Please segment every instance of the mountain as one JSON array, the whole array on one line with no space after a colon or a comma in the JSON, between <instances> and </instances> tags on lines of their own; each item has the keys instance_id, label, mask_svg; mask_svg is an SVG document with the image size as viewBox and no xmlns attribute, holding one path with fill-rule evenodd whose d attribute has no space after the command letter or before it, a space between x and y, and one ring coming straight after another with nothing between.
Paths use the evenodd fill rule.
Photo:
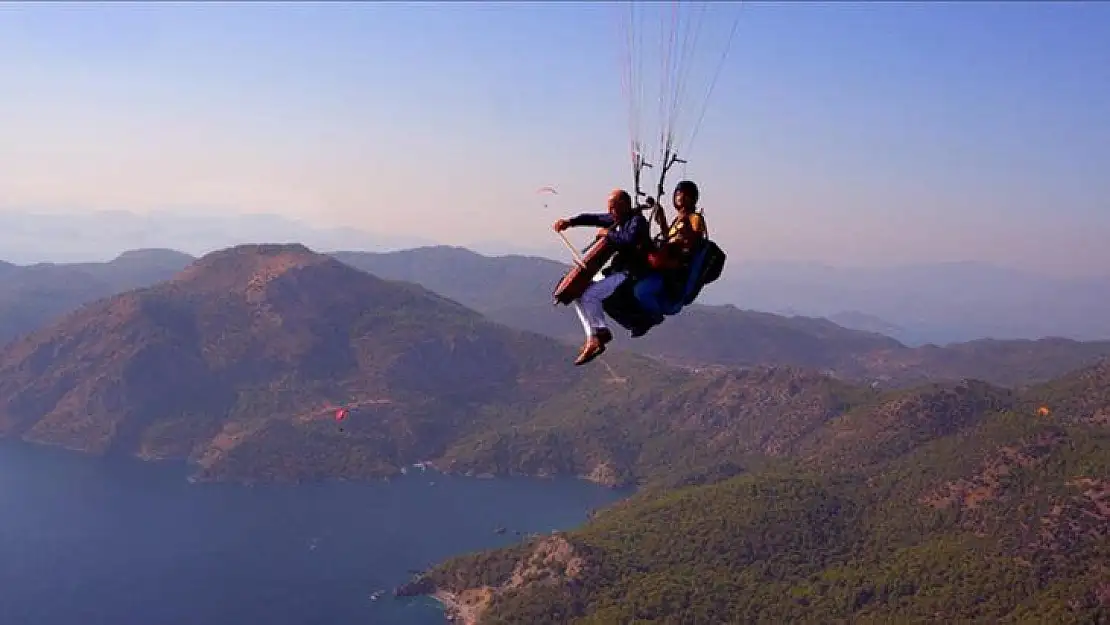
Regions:
<instances>
[{"instance_id":1,"label":"mountain","mask_svg":"<svg viewBox=\"0 0 1110 625\"><path fill-rule=\"evenodd\" d=\"M848 329L822 318L788 317L727 306L712 307L693 306L672 317L637 341L635 350L692 366L706 365L749 366L759 364L772 364L824 369L838 369L846 361L880 350L898 350L904 347L895 340L878 334Z\"/></svg>"},{"instance_id":2,"label":"mountain","mask_svg":"<svg viewBox=\"0 0 1110 625\"><path fill-rule=\"evenodd\" d=\"M537 404L531 413L492 423L449 446L435 464L441 470L468 474L593 475L597 482L615 484L650 484L683 473L739 471L754 454L761 458L781 456L797 440L870 396L871 392L812 371L790 368L721 369L694 373L677 369L635 369L623 363L597 385L567 390Z\"/></svg>"},{"instance_id":3,"label":"mountain","mask_svg":"<svg viewBox=\"0 0 1110 625\"><path fill-rule=\"evenodd\" d=\"M504 308L531 307L550 303L553 288L567 270L567 265L546 258L513 255L501 256L484 256L462 247L440 246L430 246L399 251L382 253L364 252L335 252L332 256L354 267L385 278L416 283L481 312L488 313Z\"/></svg>"},{"instance_id":4,"label":"mountain","mask_svg":"<svg viewBox=\"0 0 1110 625\"><path fill-rule=\"evenodd\" d=\"M693 306L636 341L613 343L614 349L629 349L680 364L743 366L769 364L836 369L844 362L875 350L901 347L896 341L871 333L850 330L821 319L791 318L733 308ZM391 279L414 282L472 308L502 324L572 342L581 341L583 331L571 309L551 305L551 289L568 269L566 265L543 258L518 256L486 257L463 248L439 246L385 253L337 252L333 256L352 266Z\"/></svg>"},{"instance_id":5,"label":"mountain","mask_svg":"<svg viewBox=\"0 0 1110 625\"><path fill-rule=\"evenodd\" d=\"M39 327L91 301L166 280L195 260L193 256L170 249L134 249L106 262L41 263L27 265L0 263L0 344ZM436 246L389 253L339 252L332 255L349 265L388 279L415 282L480 311L491 302L550 296L550 289L539 277L554 275L556 280L565 269L553 261L529 257L489 258L458 248Z\"/></svg>"},{"instance_id":6,"label":"mountain","mask_svg":"<svg viewBox=\"0 0 1110 625\"><path fill-rule=\"evenodd\" d=\"M745 456L716 456L724 470L690 472L676 465L666 487L650 489L597 513L582 529L527 539L512 547L452 558L398 590L398 594L433 594L469 624L740 622L761 623L900 622L1097 623L1110 618L1110 433L1109 366L1103 364L1020 393L976 383L938 385L856 398L858 403L810 428L793 428L781 443L763 451L749 445ZM720 439L741 439L744 427L738 422L721 429ZM1047 416L1031 408L1055 399ZM759 462L754 456L777 453L776 462ZM739 422L760 417L736 415Z\"/></svg>"},{"instance_id":7,"label":"mountain","mask_svg":"<svg viewBox=\"0 0 1110 625\"><path fill-rule=\"evenodd\" d=\"M74 269L84 271L107 284L113 289L121 291L144 287L168 279L196 260L193 256L172 249L156 248L145 248L126 251L110 261L103 263L76 263L68 266Z\"/></svg>"},{"instance_id":8,"label":"mountain","mask_svg":"<svg viewBox=\"0 0 1110 625\"><path fill-rule=\"evenodd\" d=\"M1052 278L975 262L879 267L834 267L817 263L744 261L731 262L721 280L704 291L700 302L709 305L733 305L760 311L791 311L783 316L825 317L845 327L888 335L908 345L945 344L982 338L1027 339L1054 336L1083 340L1110 339L1110 277L1074 279ZM488 313L494 308L526 308L547 304L551 287L566 269L566 264L542 258L516 255L485 257L461 248L432 247L402 251L397 259L388 254L348 255L344 262L390 277L435 286L430 288ZM487 272L492 266L512 264L528 258L531 269L496 285L499 292L519 294L512 298L491 298L476 276L500 276L503 281L511 273L502 268Z\"/></svg>"},{"instance_id":9,"label":"mountain","mask_svg":"<svg viewBox=\"0 0 1110 625\"><path fill-rule=\"evenodd\" d=\"M953 380L976 378L1007 386L1021 386L1044 381L1105 361L1110 355L1110 341L1079 341L1055 337L1034 340L1022 339L1005 340L981 339L940 347L929 345L917 348L874 352L860 359L856 376L873 378L882 382L894 382L903 386L938 380ZM844 375L853 375L849 368Z\"/></svg>"},{"instance_id":10,"label":"mountain","mask_svg":"<svg viewBox=\"0 0 1110 625\"><path fill-rule=\"evenodd\" d=\"M880 319L861 313L841 313L838 317L856 329L820 317L788 316L739 309L731 305L711 306L696 305L669 319L640 339L614 342L612 349L626 349L687 366L750 366L760 364L824 369L845 378L896 386L912 385L930 381L979 378L1007 386L1050 379L1110 356L1110 341L1085 342L1056 338L1029 340L978 340L941 347L930 345L913 348L866 327L890 325ZM566 265L543 258L515 256L486 257L462 248L440 246L385 253L342 252L334 255L352 266L392 279L414 282L468 306L505 325L573 342L580 341L583 333L576 317L569 308L550 305L551 288L567 269ZM721 294L725 288L714 283L705 293ZM991 274L979 278L978 284L1005 277ZM779 276L789 284L793 274Z\"/></svg>"},{"instance_id":11,"label":"mountain","mask_svg":"<svg viewBox=\"0 0 1110 625\"><path fill-rule=\"evenodd\" d=\"M904 328L887 322L879 317L858 311L841 311L825 317L831 321L841 326L852 329L894 337L906 332ZM799 313L795 312L789 316L795 316Z\"/></svg>"},{"instance_id":12,"label":"mountain","mask_svg":"<svg viewBox=\"0 0 1110 625\"><path fill-rule=\"evenodd\" d=\"M5 264L0 268L0 344L39 327L93 300L167 279L194 259L190 256L171 250L152 249L129 251L106 263L85 263L63 264L42 263L28 266Z\"/></svg>"},{"instance_id":13,"label":"mountain","mask_svg":"<svg viewBox=\"0 0 1110 625\"><path fill-rule=\"evenodd\" d=\"M818 263L745 261L731 264L719 284L705 294L704 304L732 303L755 309L774 311L788 309L810 316L834 316L846 310L863 311L899 328L897 332L884 332L912 346L928 343L944 344L981 338L1015 339L1057 336L1081 340L1110 339L1110 276L1079 278L1055 278L978 262L962 262L880 267L834 267Z\"/></svg>"},{"instance_id":14,"label":"mountain","mask_svg":"<svg viewBox=\"0 0 1110 625\"><path fill-rule=\"evenodd\" d=\"M585 371L571 366L572 350L550 339L504 328L457 304L418 286L379 279L299 245L246 245L206 255L166 282L96 301L0 349L0 434L97 453L127 453L153 458L189 458L204 478L295 479L328 476L388 475L403 464L434 458L447 444L500 415L534 404L577 384L598 385ZM331 416L338 405L352 408L341 432ZM642 359L623 365L649 372L652 364Z\"/></svg>"},{"instance_id":15,"label":"mountain","mask_svg":"<svg viewBox=\"0 0 1110 625\"><path fill-rule=\"evenodd\" d=\"M186 209L144 212L76 210L51 212L6 210L0 213L0 257L22 264L47 262L58 263L75 263L93 259L110 259L122 250L160 248L180 250L196 255L254 241L301 242L315 249L354 249L387 250L426 245L431 242L415 237L374 234L343 227L327 228L272 214L239 214L203 207L190 207Z\"/></svg>"},{"instance_id":16,"label":"mountain","mask_svg":"<svg viewBox=\"0 0 1110 625\"><path fill-rule=\"evenodd\" d=\"M625 349L689 367L774 365L818 368L842 378L886 386L904 387L931 381L977 378L1007 386L1027 384L1046 380L1110 357L1110 341L1077 341L1059 338L1000 340L982 339L940 347L932 345L911 348L885 335L845 328L826 319L797 316L791 317L725 306L699 306L695 304L634 341L622 335L610 346L614 351ZM535 306L497 309L486 312L488 317L503 324L569 341L581 341L582 330L573 312L562 307Z\"/></svg>"}]
</instances>

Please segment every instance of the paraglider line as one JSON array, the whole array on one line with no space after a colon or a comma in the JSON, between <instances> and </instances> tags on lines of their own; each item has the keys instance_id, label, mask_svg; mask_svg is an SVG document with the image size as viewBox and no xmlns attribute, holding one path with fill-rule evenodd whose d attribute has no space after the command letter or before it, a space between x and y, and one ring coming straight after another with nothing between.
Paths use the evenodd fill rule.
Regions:
<instances>
[{"instance_id":1,"label":"paraglider line","mask_svg":"<svg viewBox=\"0 0 1110 625\"><path fill-rule=\"evenodd\" d=\"M687 152L690 150L699 132L708 108L708 104L714 91L724 65L730 52L732 43L740 21L740 14L738 12L731 29L725 49L719 61L705 99L703 101L702 109L696 123L695 123L690 141L685 148Z\"/></svg>"},{"instance_id":2,"label":"paraglider line","mask_svg":"<svg viewBox=\"0 0 1110 625\"><path fill-rule=\"evenodd\" d=\"M700 6L695 28L693 30L693 43L690 42L691 22L688 18L683 34L682 52L678 64L678 69L677 87L673 90L670 115L668 126L673 136L673 129L679 125L680 112L687 100L687 80L690 75L688 66L701 33L708 2L703 2Z\"/></svg>"},{"instance_id":3,"label":"paraglider line","mask_svg":"<svg viewBox=\"0 0 1110 625\"><path fill-rule=\"evenodd\" d=\"M604 365L608 372L610 376L610 382L621 383L627 382L627 378L618 376L617 375L614 370L603 358L599 358L599 361Z\"/></svg>"}]
</instances>

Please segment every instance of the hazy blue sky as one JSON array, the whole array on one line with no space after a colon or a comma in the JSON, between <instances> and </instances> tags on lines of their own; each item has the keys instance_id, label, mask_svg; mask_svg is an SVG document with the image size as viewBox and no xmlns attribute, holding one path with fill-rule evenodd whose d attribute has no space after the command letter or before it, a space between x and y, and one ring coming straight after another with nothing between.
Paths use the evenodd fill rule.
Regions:
<instances>
[{"instance_id":1,"label":"hazy blue sky","mask_svg":"<svg viewBox=\"0 0 1110 625\"><path fill-rule=\"evenodd\" d=\"M630 185L627 102L621 90L624 4L263 4L13 3L0 6L0 205L5 210L36 208L132 209L203 207L208 210L275 212L327 225L412 234L452 243L511 238L530 247L558 246L548 226L560 214L602 208L609 188ZM711 232L735 258L814 259L839 264L976 259L1063 272L1100 272L1110 263L1110 3L834 3L715 4L694 70L710 70L736 10L741 16L732 51L689 159L688 174L700 183ZM546 209L534 189L550 183L562 192ZM657 60L645 77L658 79Z\"/></svg>"}]
</instances>

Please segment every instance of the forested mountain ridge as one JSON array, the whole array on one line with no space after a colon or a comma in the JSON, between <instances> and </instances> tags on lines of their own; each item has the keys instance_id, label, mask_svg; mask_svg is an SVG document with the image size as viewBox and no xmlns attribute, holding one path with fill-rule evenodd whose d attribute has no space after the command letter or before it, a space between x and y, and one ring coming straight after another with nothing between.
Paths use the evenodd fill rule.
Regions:
<instances>
[{"instance_id":1,"label":"forested mountain ridge","mask_svg":"<svg viewBox=\"0 0 1110 625\"><path fill-rule=\"evenodd\" d=\"M804 435L782 461L739 473L725 473L678 488L651 489L599 513L581 529L526 542L517 547L455 558L434 568L420 582L426 592L436 591L448 606L463 605L477 623L675 623L679 622L858 623L964 621L1007 623L1100 623L1110 619L1110 433L1105 416L1110 413L1110 367L1099 365L1019 394L980 383L928 387L873 397Z\"/></svg>"}]
</instances>

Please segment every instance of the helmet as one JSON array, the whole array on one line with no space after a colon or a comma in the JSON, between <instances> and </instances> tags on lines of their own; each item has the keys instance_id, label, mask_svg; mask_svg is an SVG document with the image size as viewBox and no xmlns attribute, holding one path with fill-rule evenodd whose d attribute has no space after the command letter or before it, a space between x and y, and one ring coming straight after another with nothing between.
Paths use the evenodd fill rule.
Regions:
<instances>
[{"instance_id":1,"label":"helmet","mask_svg":"<svg viewBox=\"0 0 1110 625\"><path fill-rule=\"evenodd\" d=\"M697 186L693 181L685 180L678 183L675 188L675 193L680 191L689 198L693 203L697 202L699 195L699 190Z\"/></svg>"}]
</instances>

